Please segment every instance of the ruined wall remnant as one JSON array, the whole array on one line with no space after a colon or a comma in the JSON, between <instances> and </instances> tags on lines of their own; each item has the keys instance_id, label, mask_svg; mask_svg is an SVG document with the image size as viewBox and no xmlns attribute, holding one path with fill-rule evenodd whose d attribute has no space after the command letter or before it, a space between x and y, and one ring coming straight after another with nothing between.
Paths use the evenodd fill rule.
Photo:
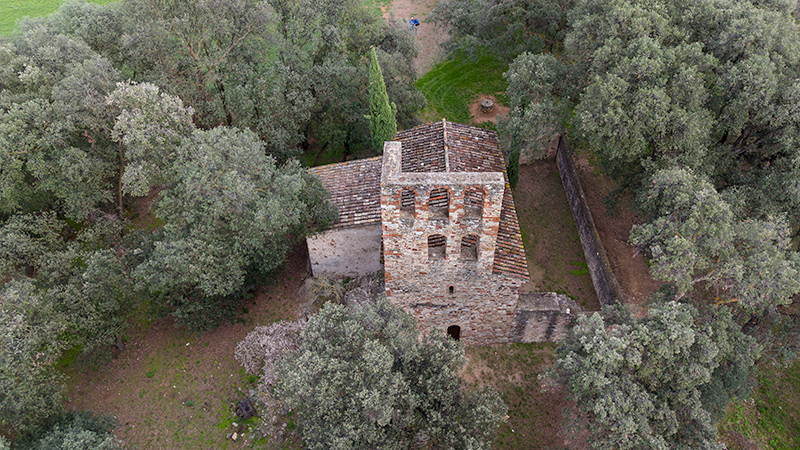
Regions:
<instances>
[{"instance_id":1,"label":"ruined wall remnant","mask_svg":"<svg viewBox=\"0 0 800 450\"><path fill-rule=\"evenodd\" d=\"M578 231L588 268L601 305L609 305L621 302L623 298L620 287L613 272L605 250L596 228L584 194L574 162L572 152L567 143L566 138L562 135L559 139L559 143L556 158L562 182Z\"/></svg>"},{"instance_id":2,"label":"ruined wall remnant","mask_svg":"<svg viewBox=\"0 0 800 450\"><path fill-rule=\"evenodd\" d=\"M577 316L585 313L577 303L568 296L551 292L534 292L530 293L521 293L515 314L512 342L549 342L563 340L570 326Z\"/></svg>"}]
</instances>

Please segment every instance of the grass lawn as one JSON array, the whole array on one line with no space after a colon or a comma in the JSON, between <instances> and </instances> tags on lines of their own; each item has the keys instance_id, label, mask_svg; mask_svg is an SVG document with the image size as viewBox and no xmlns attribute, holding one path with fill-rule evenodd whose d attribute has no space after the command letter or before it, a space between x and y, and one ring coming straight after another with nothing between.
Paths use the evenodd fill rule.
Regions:
<instances>
[{"instance_id":1,"label":"grass lawn","mask_svg":"<svg viewBox=\"0 0 800 450\"><path fill-rule=\"evenodd\" d=\"M753 444L763 449L790 450L800 448L800 360L791 366L783 369L764 362L759 369L758 385L754 390L750 399L735 402L728 406L726 414L719 427L724 440L730 449L750 449Z\"/></svg>"},{"instance_id":2,"label":"grass lawn","mask_svg":"<svg viewBox=\"0 0 800 450\"><path fill-rule=\"evenodd\" d=\"M416 85L424 95L428 103L421 115L428 121L440 120L444 117L453 122L470 123L471 119L469 105L480 94L488 94L495 95L502 104L508 102L505 92L507 85L502 73L507 70L507 66L490 55L482 55L478 57L469 57L464 54L459 54L451 57L436 66L417 81Z\"/></svg>"},{"instance_id":3,"label":"grass lawn","mask_svg":"<svg viewBox=\"0 0 800 450\"><path fill-rule=\"evenodd\" d=\"M21 19L27 16L34 17L43 16L53 12L60 6L63 0L0 0L0 34L5 35L9 34L17 29L16 22ZM105 4L109 3L114 0L87 0L92 3Z\"/></svg>"}]
</instances>

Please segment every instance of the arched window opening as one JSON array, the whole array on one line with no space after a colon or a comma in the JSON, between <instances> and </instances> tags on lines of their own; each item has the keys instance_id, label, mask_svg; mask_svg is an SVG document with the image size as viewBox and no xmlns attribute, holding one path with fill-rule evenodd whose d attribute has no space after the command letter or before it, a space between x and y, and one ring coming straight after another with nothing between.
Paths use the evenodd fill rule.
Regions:
<instances>
[{"instance_id":1,"label":"arched window opening","mask_svg":"<svg viewBox=\"0 0 800 450\"><path fill-rule=\"evenodd\" d=\"M478 219L482 218L484 198L484 191L479 187L471 187L464 191L464 218L469 219Z\"/></svg>"},{"instance_id":2,"label":"arched window opening","mask_svg":"<svg viewBox=\"0 0 800 450\"><path fill-rule=\"evenodd\" d=\"M450 199L448 190L444 188L438 188L431 190L429 201L429 209L432 219L447 219L449 215L449 203Z\"/></svg>"},{"instance_id":3,"label":"arched window opening","mask_svg":"<svg viewBox=\"0 0 800 450\"><path fill-rule=\"evenodd\" d=\"M446 252L446 238L442 235L435 234L428 237L428 248L429 260L441 260L445 258Z\"/></svg>"},{"instance_id":4,"label":"arched window opening","mask_svg":"<svg viewBox=\"0 0 800 450\"><path fill-rule=\"evenodd\" d=\"M452 325L447 328L447 335L457 341L460 340L460 327L456 325Z\"/></svg>"},{"instance_id":5,"label":"arched window opening","mask_svg":"<svg viewBox=\"0 0 800 450\"><path fill-rule=\"evenodd\" d=\"M448 288L448 292L450 295L454 294L454 286L449 286Z\"/></svg>"},{"instance_id":6,"label":"arched window opening","mask_svg":"<svg viewBox=\"0 0 800 450\"><path fill-rule=\"evenodd\" d=\"M416 193L412 189L404 188L401 192L400 207L401 216L406 217L414 218L415 216Z\"/></svg>"},{"instance_id":7,"label":"arched window opening","mask_svg":"<svg viewBox=\"0 0 800 450\"><path fill-rule=\"evenodd\" d=\"M462 238L461 247L461 255L463 259L468 260L478 260L478 249L479 237L476 235L467 235Z\"/></svg>"}]
</instances>

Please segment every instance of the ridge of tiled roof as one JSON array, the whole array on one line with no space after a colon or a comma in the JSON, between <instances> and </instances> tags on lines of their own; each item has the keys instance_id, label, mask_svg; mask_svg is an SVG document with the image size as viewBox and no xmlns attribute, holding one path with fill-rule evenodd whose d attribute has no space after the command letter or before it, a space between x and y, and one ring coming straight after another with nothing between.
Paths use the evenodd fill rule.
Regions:
<instances>
[{"instance_id":1,"label":"ridge of tiled roof","mask_svg":"<svg viewBox=\"0 0 800 450\"><path fill-rule=\"evenodd\" d=\"M421 125L398 132L395 139L403 143L401 162L403 172L504 172L503 158L496 132L492 130L442 120Z\"/></svg>"},{"instance_id":2,"label":"ridge of tiled roof","mask_svg":"<svg viewBox=\"0 0 800 450\"><path fill-rule=\"evenodd\" d=\"M331 229L348 228L380 223L381 219L380 202L380 181L382 156L312 167L309 170L320 178L324 187L331 193L331 201L337 207L339 214L337 221L332 225Z\"/></svg>"}]
</instances>

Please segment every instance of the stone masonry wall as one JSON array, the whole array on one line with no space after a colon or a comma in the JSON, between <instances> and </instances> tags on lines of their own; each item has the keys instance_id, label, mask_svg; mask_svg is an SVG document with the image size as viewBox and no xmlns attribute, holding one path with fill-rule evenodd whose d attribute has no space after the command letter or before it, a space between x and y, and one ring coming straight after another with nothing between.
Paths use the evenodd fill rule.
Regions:
<instances>
[{"instance_id":1,"label":"stone masonry wall","mask_svg":"<svg viewBox=\"0 0 800 450\"><path fill-rule=\"evenodd\" d=\"M414 316L422 333L437 331L443 333L452 325L460 326L460 340L466 344L479 344L506 343L511 340L518 292L518 288L512 283L504 283L496 277L467 277L454 280L451 276L446 279L430 275L421 277L420 282L409 288L409 284L394 283L394 290L388 298ZM454 286L454 294L449 294L449 286Z\"/></svg>"},{"instance_id":2,"label":"stone masonry wall","mask_svg":"<svg viewBox=\"0 0 800 450\"><path fill-rule=\"evenodd\" d=\"M307 242L312 272L314 276L324 276L340 278L362 276L382 270L380 255L382 232L380 223L357 227L333 229L307 238Z\"/></svg>"},{"instance_id":3,"label":"stone masonry wall","mask_svg":"<svg viewBox=\"0 0 800 450\"><path fill-rule=\"evenodd\" d=\"M513 334L513 341L526 343L531 342L545 342L560 341L565 337L573 321L581 314L585 314L577 303L566 295L549 292L521 293L515 314L515 322Z\"/></svg>"},{"instance_id":4,"label":"stone masonry wall","mask_svg":"<svg viewBox=\"0 0 800 450\"><path fill-rule=\"evenodd\" d=\"M605 250L596 228L583 191L573 159L572 152L567 143L566 138L560 135L556 159L562 182L578 231L588 268L601 305L609 305L623 301L620 287L614 275Z\"/></svg>"},{"instance_id":5,"label":"stone masonry wall","mask_svg":"<svg viewBox=\"0 0 800 450\"><path fill-rule=\"evenodd\" d=\"M468 344L506 342L510 340L519 287L522 281L492 273L505 181L502 173L451 172L405 173L400 171L401 151L400 142L387 142L384 149L384 160L381 183L381 210L383 230L385 283L387 297L417 318L421 331L426 332L436 329L446 331L449 326L456 325L461 328L461 340ZM484 196L483 211L480 219L468 219L464 217L464 191L471 188L483 190ZM436 218L428 207L430 191L437 188L447 188L450 198L447 219ZM446 237L445 256L441 259L430 259L428 251L428 239L432 234ZM461 255L461 239L469 234L479 236L477 261ZM415 193L414 217L400 210L401 191L410 187Z\"/></svg>"}]
</instances>

